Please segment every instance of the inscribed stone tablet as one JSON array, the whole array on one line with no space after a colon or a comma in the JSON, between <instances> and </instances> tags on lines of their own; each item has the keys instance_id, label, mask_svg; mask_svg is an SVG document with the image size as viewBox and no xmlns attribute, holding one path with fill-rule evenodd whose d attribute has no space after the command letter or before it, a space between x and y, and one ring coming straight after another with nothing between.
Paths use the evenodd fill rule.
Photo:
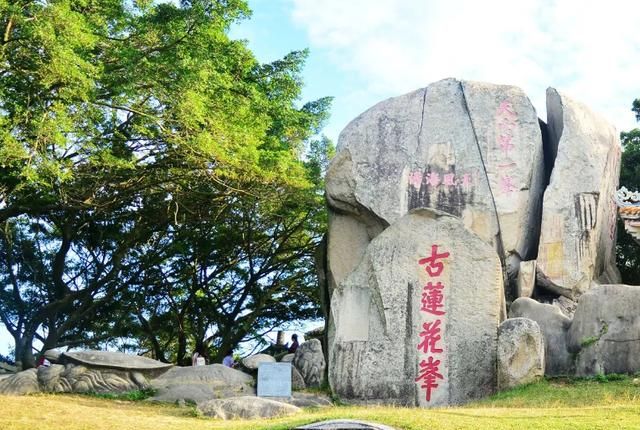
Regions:
<instances>
[{"instance_id":1,"label":"inscribed stone tablet","mask_svg":"<svg viewBox=\"0 0 640 430\"><path fill-rule=\"evenodd\" d=\"M292 369L290 363L266 363L264 362L259 364L258 373L258 378L257 395L261 397L291 397L291 375Z\"/></svg>"}]
</instances>

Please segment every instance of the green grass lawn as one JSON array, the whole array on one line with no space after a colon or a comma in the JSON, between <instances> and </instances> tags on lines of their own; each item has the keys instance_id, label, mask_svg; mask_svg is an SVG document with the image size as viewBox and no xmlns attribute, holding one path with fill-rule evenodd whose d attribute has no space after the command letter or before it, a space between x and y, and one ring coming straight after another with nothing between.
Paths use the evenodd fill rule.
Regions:
<instances>
[{"instance_id":1,"label":"green grass lawn","mask_svg":"<svg viewBox=\"0 0 640 430\"><path fill-rule=\"evenodd\" d=\"M341 406L327 408L305 409L304 413L290 417L267 420L244 420L222 421L198 416L194 408L137 401L127 401L75 395L37 395L21 397L0 397L0 430L103 429L141 430L200 429L250 430L274 429L287 430L296 426L329 419L347 418L373 421L408 430L439 429L640 429L640 386L635 386L630 378L611 381L555 379L544 381L498 394L490 398L461 407L425 409L373 406L369 407Z\"/></svg>"}]
</instances>

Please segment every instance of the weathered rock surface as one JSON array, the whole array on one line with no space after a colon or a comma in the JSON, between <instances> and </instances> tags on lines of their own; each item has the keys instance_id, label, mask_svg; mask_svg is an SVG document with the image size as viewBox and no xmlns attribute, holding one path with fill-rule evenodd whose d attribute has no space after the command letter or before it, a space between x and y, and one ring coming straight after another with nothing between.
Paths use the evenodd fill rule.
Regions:
<instances>
[{"instance_id":1,"label":"weathered rock surface","mask_svg":"<svg viewBox=\"0 0 640 430\"><path fill-rule=\"evenodd\" d=\"M536 252L537 226L544 175L541 134L536 113L526 95L516 87L448 79L431 84L427 88L381 102L352 121L340 135L337 154L327 173L327 199L332 212L330 223L328 253L329 271L333 280L333 288L350 273L361 258L368 242L386 226L393 223L410 210L416 208L434 208L462 218L464 225L498 250L501 257L518 256L507 264L517 265L508 272L517 275L519 259L530 259Z\"/></svg>"},{"instance_id":2,"label":"weathered rock surface","mask_svg":"<svg viewBox=\"0 0 640 430\"><path fill-rule=\"evenodd\" d=\"M571 319L562 314L559 308L555 306L541 303L529 298L519 298L512 303L509 312L510 318L526 318L535 321L541 329L545 345L545 375L553 376L560 375L571 375L574 371L574 363L572 355L568 352L568 345L567 341L568 331L571 324Z\"/></svg>"},{"instance_id":3,"label":"weathered rock surface","mask_svg":"<svg viewBox=\"0 0 640 430\"><path fill-rule=\"evenodd\" d=\"M536 260L531 260L529 261L524 261L520 262L519 267L519 271L517 277L517 288L516 297L531 297L535 287L536 273Z\"/></svg>"},{"instance_id":4,"label":"weathered rock surface","mask_svg":"<svg viewBox=\"0 0 640 430\"><path fill-rule=\"evenodd\" d=\"M38 381L42 391L47 392L84 393L90 392L103 393L117 393L150 388L150 384L144 374L139 371L108 368L93 368L83 365L66 364L66 365L54 364L48 367L41 367L37 369Z\"/></svg>"},{"instance_id":5,"label":"weathered rock surface","mask_svg":"<svg viewBox=\"0 0 640 430\"><path fill-rule=\"evenodd\" d=\"M300 372L296 367L292 365L291 368L292 375L291 378L292 379L291 386L292 390L302 390L306 389L306 384L304 379Z\"/></svg>"},{"instance_id":6,"label":"weathered rock surface","mask_svg":"<svg viewBox=\"0 0 640 430\"><path fill-rule=\"evenodd\" d=\"M162 373L173 367L173 365L165 363L142 356L109 351L84 350L86 351L64 352L58 357L57 361L62 364L78 364L93 367L103 367L116 369L145 371L151 373Z\"/></svg>"},{"instance_id":7,"label":"weathered rock surface","mask_svg":"<svg viewBox=\"0 0 640 430\"><path fill-rule=\"evenodd\" d=\"M497 331L502 307L503 283L500 262L493 247L465 229L460 220L440 212L423 209L416 210L400 219L373 240L357 268L333 293L331 310L335 326L335 335L329 338L330 350L329 380L333 391L344 399L359 399L411 405L442 405L459 403L490 394L496 388L496 363ZM428 403L423 389L425 369L422 362L434 364L439 360L436 380ZM420 264L420 260L432 255L434 245L438 254L448 253L447 257ZM424 331L432 331L434 342L420 347L427 335L419 334ZM440 303L436 298L440 292L444 298ZM430 299L435 307L430 309Z\"/></svg>"},{"instance_id":8,"label":"weathered rock surface","mask_svg":"<svg viewBox=\"0 0 640 430\"><path fill-rule=\"evenodd\" d=\"M55 364L59 362L61 358L62 354L62 352L54 349L51 349L44 352L44 358Z\"/></svg>"},{"instance_id":9,"label":"weathered rock surface","mask_svg":"<svg viewBox=\"0 0 640 430\"><path fill-rule=\"evenodd\" d=\"M333 404L330 398L326 395L321 393L307 392L297 392L289 399L283 399L282 401L293 405L299 407L323 407L332 406Z\"/></svg>"},{"instance_id":10,"label":"weathered rock surface","mask_svg":"<svg viewBox=\"0 0 640 430\"><path fill-rule=\"evenodd\" d=\"M555 293L574 299L589 288L592 280L605 279L609 282L619 282L619 274L615 266L616 203L614 197L618 183L621 150L618 135L614 127L584 105L551 88L547 92L548 126L552 151L557 154L550 181L544 195L540 243L537 261L538 269L545 276L539 279L539 283Z\"/></svg>"},{"instance_id":11,"label":"weathered rock surface","mask_svg":"<svg viewBox=\"0 0 640 430\"><path fill-rule=\"evenodd\" d=\"M535 321L525 318L512 318L504 321L498 328L498 352L497 356L498 388L502 390L533 382L543 377L545 366L543 337L539 326Z\"/></svg>"},{"instance_id":12,"label":"weathered rock surface","mask_svg":"<svg viewBox=\"0 0 640 430\"><path fill-rule=\"evenodd\" d=\"M238 418L246 419L265 418L295 414L303 411L299 408L289 404L273 400L250 396L243 396L224 399L209 400L198 404L197 408L203 415L226 420Z\"/></svg>"},{"instance_id":13,"label":"weathered rock surface","mask_svg":"<svg viewBox=\"0 0 640 430\"><path fill-rule=\"evenodd\" d=\"M324 378L324 373L326 365L321 343L318 339L311 339L302 344L296 351L292 363L299 371L302 376L307 387L317 387L321 386Z\"/></svg>"},{"instance_id":14,"label":"weathered rock surface","mask_svg":"<svg viewBox=\"0 0 640 430\"><path fill-rule=\"evenodd\" d=\"M280 360L280 362L292 362L295 356L294 352L283 356Z\"/></svg>"},{"instance_id":15,"label":"weathered rock surface","mask_svg":"<svg viewBox=\"0 0 640 430\"><path fill-rule=\"evenodd\" d=\"M275 358L267 354L257 354L247 357L242 360L242 364L249 369L258 369L260 363L266 362L271 363L276 362Z\"/></svg>"},{"instance_id":16,"label":"weathered rock surface","mask_svg":"<svg viewBox=\"0 0 640 430\"><path fill-rule=\"evenodd\" d=\"M101 393L117 393L141 389L151 388L148 380L167 371L172 365L143 357L115 352L96 351L67 352L59 354L48 350L46 354L55 359L59 364L53 364L48 367L40 367L34 371L36 376L35 385L31 383L31 376L25 379L24 375L17 377L11 381L2 381L14 387L9 393L18 394L41 391L46 392L57 392L80 393L92 392ZM20 383L24 383L26 388L22 389L14 388Z\"/></svg>"},{"instance_id":17,"label":"weathered rock surface","mask_svg":"<svg viewBox=\"0 0 640 430\"><path fill-rule=\"evenodd\" d=\"M173 402L183 400L197 403L213 399L250 395L255 395L254 379L249 375L234 369L218 364L213 364L204 366L175 367L158 378L151 381L152 387L158 391L152 400Z\"/></svg>"},{"instance_id":18,"label":"weathered rock surface","mask_svg":"<svg viewBox=\"0 0 640 430\"><path fill-rule=\"evenodd\" d=\"M580 376L614 373L634 373L640 370L640 286L632 286L620 285L604 285L591 289L580 297L577 309L569 331L569 347L571 351L577 353L576 374Z\"/></svg>"},{"instance_id":19,"label":"weathered rock surface","mask_svg":"<svg viewBox=\"0 0 640 430\"><path fill-rule=\"evenodd\" d=\"M23 395L40 392L37 374L37 369L29 369L9 376L0 380L0 394L7 395Z\"/></svg>"}]
</instances>

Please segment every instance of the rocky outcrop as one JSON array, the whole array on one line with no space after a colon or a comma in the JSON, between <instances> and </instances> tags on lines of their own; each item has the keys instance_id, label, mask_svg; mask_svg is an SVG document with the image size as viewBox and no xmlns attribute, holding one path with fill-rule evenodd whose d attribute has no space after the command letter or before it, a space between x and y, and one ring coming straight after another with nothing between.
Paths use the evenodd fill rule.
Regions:
<instances>
[{"instance_id":1,"label":"rocky outcrop","mask_svg":"<svg viewBox=\"0 0 640 430\"><path fill-rule=\"evenodd\" d=\"M233 419L246 419L269 418L294 414L301 412L300 408L289 404L273 400L249 396L244 396L225 399L219 399L209 400L198 404L197 408L203 415L224 420Z\"/></svg>"},{"instance_id":2,"label":"rocky outcrop","mask_svg":"<svg viewBox=\"0 0 640 430\"><path fill-rule=\"evenodd\" d=\"M435 321L422 321L411 305L417 282L410 261L415 261L417 248L452 243L463 239L451 232L450 224L488 245L499 262L496 273L485 248L480 257L468 256L454 264L467 270L470 285L483 285L469 267L475 264L495 278L485 286L491 290L486 303L474 303L474 292L461 286L454 295L461 303L463 294L475 304L465 307L466 314L451 313L452 320L466 319L468 313L482 314L493 322L492 335L482 331L486 343L464 349L471 356L488 345L493 348L498 321L506 317L506 305L512 306L512 314L536 320L544 336L547 374L573 374L575 357L567 350L567 333L577 298L597 282L617 280L619 276L613 262L615 242L615 205L612 199L619 171L620 146L614 129L583 105L549 88L547 100L548 124L539 120L527 96L516 87L445 79L413 92L383 101L354 119L341 133L336 154L326 173L326 196L329 209L329 231L321 259L324 302L330 303L327 325L330 383L341 398L371 400L423 405L457 403L481 394L477 385L486 375L480 370L477 380L456 381L455 387L465 387L466 396L450 390L447 398L421 401L411 379L425 376L412 368L415 358L407 349L416 333L435 331ZM405 224L421 224L410 217L429 209L444 220L444 213L456 221L432 223L430 232L419 229L408 232ZM487 367L491 377L484 380L485 393L493 390L496 374ZM398 361L392 354L403 356L403 366L387 365ZM433 362L424 365L433 379ZM501 292L497 303L493 294L495 285ZM448 375L457 374L445 359ZM530 296L558 306L538 304ZM421 241L420 234L434 242L430 245ZM494 322L492 310L499 309Z\"/></svg>"},{"instance_id":3,"label":"rocky outcrop","mask_svg":"<svg viewBox=\"0 0 640 430\"><path fill-rule=\"evenodd\" d=\"M511 306L509 312L510 318L526 318L535 321L538 325L542 332L545 348L545 375L553 376L560 375L572 375L574 372L574 363L572 354L569 353L568 347L567 334L571 323L571 319L562 314L559 308L555 306L541 303L529 298L518 298Z\"/></svg>"},{"instance_id":4,"label":"rocky outcrop","mask_svg":"<svg viewBox=\"0 0 640 430\"><path fill-rule=\"evenodd\" d=\"M247 357L242 360L242 365L249 369L258 369L260 363L271 363L276 362L275 358L267 354L256 354L251 356Z\"/></svg>"},{"instance_id":5,"label":"rocky outcrop","mask_svg":"<svg viewBox=\"0 0 640 430\"><path fill-rule=\"evenodd\" d=\"M465 227L492 245L511 268L508 273L517 276L519 260L530 259L536 252L540 201L544 178L541 132L535 111L524 93L515 87L447 79L430 85L426 88L379 103L351 122L340 135L337 154L327 173L326 186L327 201L332 209L328 243L328 270L334 287L356 266L370 240L410 210L417 208L433 208L461 218Z\"/></svg>"},{"instance_id":6,"label":"rocky outcrop","mask_svg":"<svg viewBox=\"0 0 640 430\"><path fill-rule=\"evenodd\" d=\"M152 400L172 402L181 401L188 401L197 403L212 399L233 397L251 395L255 395L256 391L254 386L255 382L251 376L237 370L218 364L212 364L203 366L175 367L160 377L151 381L152 386L157 392Z\"/></svg>"},{"instance_id":7,"label":"rocky outcrop","mask_svg":"<svg viewBox=\"0 0 640 430\"><path fill-rule=\"evenodd\" d=\"M296 351L292 363L299 372L303 378L304 382L307 387L320 387L324 379L324 374L326 365L321 343L319 339L311 339L301 345Z\"/></svg>"},{"instance_id":8,"label":"rocky outcrop","mask_svg":"<svg viewBox=\"0 0 640 430\"><path fill-rule=\"evenodd\" d=\"M535 321L525 318L510 318L503 322L498 328L498 352L497 356L498 388L502 390L537 381L544 376L545 362L543 337L539 326Z\"/></svg>"},{"instance_id":9,"label":"rocky outcrop","mask_svg":"<svg viewBox=\"0 0 640 430\"><path fill-rule=\"evenodd\" d=\"M618 285L602 285L589 291L581 296L568 334L568 345L571 351L577 355L576 364L576 375L581 376L614 373L634 373L640 370L640 286Z\"/></svg>"},{"instance_id":10,"label":"rocky outcrop","mask_svg":"<svg viewBox=\"0 0 640 430\"><path fill-rule=\"evenodd\" d=\"M40 392L37 371L36 369L29 369L24 371L8 376L0 380L0 394L5 395L25 395Z\"/></svg>"},{"instance_id":11,"label":"rocky outcrop","mask_svg":"<svg viewBox=\"0 0 640 430\"><path fill-rule=\"evenodd\" d=\"M465 228L459 219L437 211L418 209L401 218L372 241L356 270L335 288L330 308L335 322L335 335L330 338L330 356L329 379L333 391L344 399L374 400L400 404L429 406L459 403L484 396L494 391L496 384L495 374L497 330L503 305L502 273L499 259L493 247Z\"/></svg>"},{"instance_id":12,"label":"rocky outcrop","mask_svg":"<svg viewBox=\"0 0 640 430\"><path fill-rule=\"evenodd\" d=\"M556 155L549 185L545 190L541 226L541 233L537 264L541 276L538 282L548 290L570 298L575 298L589 289L593 280L604 280L611 283L619 282L619 275L615 265L615 236L617 207L614 198L618 183L621 150L618 135L614 127L584 105L551 88L547 92L548 126L552 150Z\"/></svg>"},{"instance_id":13,"label":"rocky outcrop","mask_svg":"<svg viewBox=\"0 0 640 430\"><path fill-rule=\"evenodd\" d=\"M84 393L88 392L105 393L118 393L135 390L146 389L151 387L149 380L165 372L173 366L165 363L139 356L114 352L88 350L84 351L57 353L53 351L47 351L45 355L53 359L57 364L21 372L8 378L0 383L0 394L23 394L40 391L49 392ZM22 393L19 385L27 386ZM36 383L27 382L33 379L36 374Z\"/></svg>"}]
</instances>

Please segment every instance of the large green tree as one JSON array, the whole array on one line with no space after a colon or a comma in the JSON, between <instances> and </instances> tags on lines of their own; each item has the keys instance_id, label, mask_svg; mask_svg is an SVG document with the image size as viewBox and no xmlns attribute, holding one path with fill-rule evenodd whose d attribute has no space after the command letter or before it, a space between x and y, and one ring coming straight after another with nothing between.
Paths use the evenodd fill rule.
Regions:
<instances>
[{"instance_id":1,"label":"large green tree","mask_svg":"<svg viewBox=\"0 0 640 430\"><path fill-rule=\"evenodd\" d=\"M640 190L640 129L637 128L630 131L621 133L621 141L623 148L621 164L620 182L620 186L624 186L631 191ZM619 221L618 225L617 246L617 265L620 270L623 282L632 285L640 285L640 248L638 244L630 235L625 232L623 222ZM640 121L640 99L636 99L632 105L632 110L635 114L638 121Z\"/></svg>"},{"instance_id":2,"label":"large green tree","mask_svg":"<svg viewBox=\"0 0 640 430\"><path fill-rule=\"evenodd\" d=\"M16 340L16 359L25 367L33 365L33 340L40 339L47 348L63 345L91 345L112 337L140 335L146 323L149 343L179 344L170 357L158 348L164 359L183 359L187 343L203 342L203 331L220 337L215 343L224 347L242 340L258 325L233 323L258 308L267 313L278 309L272 297L285 293L302 300L314 300L307 292L296 296L299 260L316 241L323 220L318 201L320 183L313 166L301 160L307 141L318 132L328 112L328 98L300 105L301 69L307 52L294 52L270 64L260 64L243 42L228 38L229 26L250 14L244 0L198 0L162 3L142 0L81 0L17 1L0 0L0 222L2 227L0 281L0 319ZM234 276L265 291L265 299L252 296L239 313L206 305L207 325L182 325L188 332L182 337L150 330L156 310L146 305L157 302L159 310L171 300L210 303L213 296L237 294ZM262 249L260 268L272 263L288 274L283 279L273 272L258 280L255 267L248 269L257 246L242 229L259 230L261 243L272 241L271 248ZM246 329L222 341L223 324ZM292 228L283 248L276 246L283 228ZM288 314L278 311L284 318L310 315L302 305L302 312ZM173 314L164 312L165 324L180 324ZM197 320L184 309L182 317ZM225 318L211 312L229 313Z\"/></svg>"}]
</instances>

